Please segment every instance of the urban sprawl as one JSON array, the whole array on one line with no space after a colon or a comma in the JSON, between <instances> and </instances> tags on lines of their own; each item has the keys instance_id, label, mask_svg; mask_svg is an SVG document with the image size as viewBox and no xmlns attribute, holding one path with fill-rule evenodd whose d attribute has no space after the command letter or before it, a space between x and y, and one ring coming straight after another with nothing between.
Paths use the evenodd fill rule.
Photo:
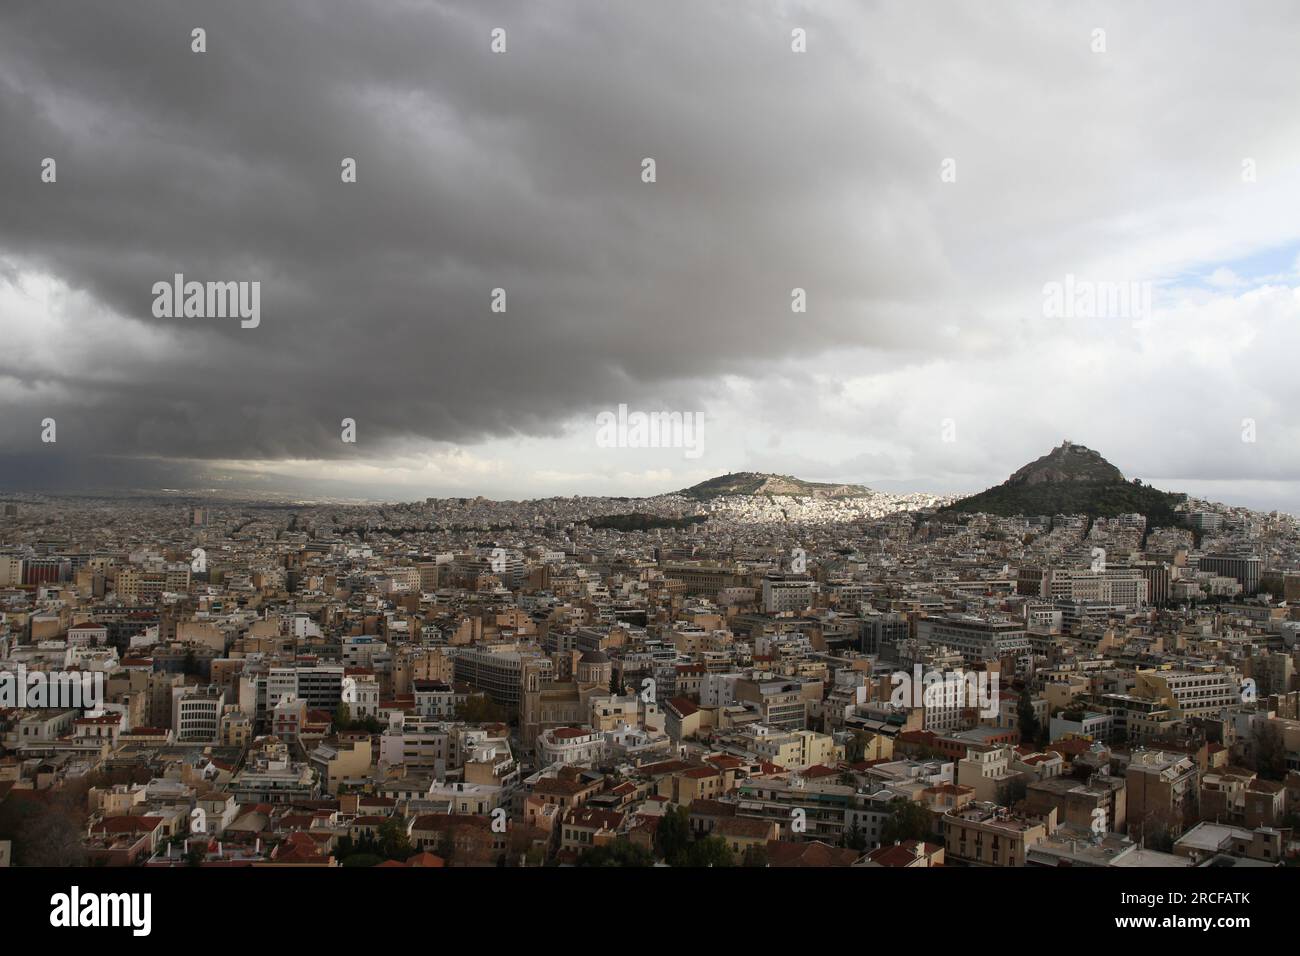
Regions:
<instances>
[{"instance_id":1,"label":"urban sprawl","mask_svg":"<svg viewBox=\"0 0 1300 956\"><path fill-rule=\"evenodd\" d=\"M1139 514L1005 517L944 511L948 498L863 493L515 501L452 498L383 505L180 496L66 497L19 493L0 502L0 865L391 867L521 866L1276 867L1297 861L1295 823L1300 812L1300 528L1293 517L1189 500L1160 528Z\"/></svg>"}]
</instances>

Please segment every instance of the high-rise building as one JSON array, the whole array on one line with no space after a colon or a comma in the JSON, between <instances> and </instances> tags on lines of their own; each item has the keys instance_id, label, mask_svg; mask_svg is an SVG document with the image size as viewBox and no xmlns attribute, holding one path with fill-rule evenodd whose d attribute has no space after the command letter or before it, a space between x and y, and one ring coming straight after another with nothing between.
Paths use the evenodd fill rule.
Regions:
<instances>
[{"instance_id":1,"label":"high-rise building","mask_svg":"<svg viewBox=\"0 0 1300 956\"><path fill-rule=\"evenodd\" d=\"M1199 571L1206 571L1236 580L1242 587L1245 594L1255 594L1259 589L1262 573L1262 562L1260 558L1252 555L1204 555L1199 560L1198 565Z\"/></svg>"},{"instance_id":2,"label":"high-rise building","mask_svg":"<svg viewBox=\"0 0 1300 956\"><path fill-rule=\"evenodd\" d=\"M967 663L995 660L1010 656L1021 657L1031 653L1026 627L1022 623L1001 619L980 617L973 615L950 614L943 616L924 618L917 621L917 640L932 647L943 646L960 654Z\"/></svg>"}]
</instances>

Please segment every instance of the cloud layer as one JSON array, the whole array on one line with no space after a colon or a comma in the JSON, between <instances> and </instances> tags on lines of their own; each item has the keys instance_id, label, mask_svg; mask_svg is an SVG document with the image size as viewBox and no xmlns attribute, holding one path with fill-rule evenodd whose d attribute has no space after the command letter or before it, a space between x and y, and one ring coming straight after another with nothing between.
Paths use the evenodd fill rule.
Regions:
<instances>
[{"instance_id":1,"label":"cloud layer","mask_svg":"<svg viewBox=\"0 0 1300 956\"><path fill-rule=\"evenodd\" d=\"M1300 447L1286 413L1300 395L1288 362L1300 340L1295 255L1300 239L1300 133L1290 45L1300 12L1279 0L1228 17L1217 4L1134 5L901 3L249 3L8 3L0 9L0 401L0 457L7 486L278 478L393 494L655 493L722 471L746 468L946 491L982 488L1067 437L1099 449L1132 475L1195 482L1252 482L1286 507ZM706 456L595 447L594 415L619 405L707 412ZM190 279L262 282L262 323L255 330L221 319L154 319L151 285L178 272ZM1061 320L1043 316L1043 285L1064 278L1153 284L1154 315ZM39 441L42 418L58 419L58 450ZM357 420L358 444L340 442L342 418ZM791 313L791 288L807 290L808 312ZM357 183L340 182L342 158L356 158ZM39 181L44 157L57 159L57 183ZM808 52L790 52L793 28L807 30ZM641 182L642 158L657 160L657 183ZM207 53L190 52L193 28L206 29ZM506 29L507 52L491 52L492 28ZM1257 421L1257 442L1239 440L1244 418ZM496 287L507 290L507 312L489 309ZM957 442L939 440L944 418L955 420ZM941 181L943 160L955 160L956 181Z\"/></svg>"}]
</instances>

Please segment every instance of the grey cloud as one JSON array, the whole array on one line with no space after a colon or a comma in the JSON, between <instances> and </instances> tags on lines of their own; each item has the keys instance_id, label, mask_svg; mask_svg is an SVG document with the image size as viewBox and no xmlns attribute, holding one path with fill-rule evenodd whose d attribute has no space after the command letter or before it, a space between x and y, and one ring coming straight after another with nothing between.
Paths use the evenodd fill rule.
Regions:
<instances>
[{"instance_id":1,"label":"grey cloud","mask_svg":"<svg viewBox=\"0 0 1300 956\"><path fill-rule=\"evenodd\" d=\"M204 457L342 456L336 421L356 417L372 441L410 437L462 441L512 433L553 434L558 421L581 410L646 399L671 382L676 402L689 405L711 377L768 355L804 354L872 337L869 302L916 292L926 271L905 248L862 255L887 227L850 223L835 215L839 185L885 183L910 132L867 101L850 117L816 92L844 68L841 51L795 64L784 20L732 6L598 4L360 5L307 3L7 5L0 28L0 124L5 130L0 254L85 289L122 317L122 336L156 321L184 326L186 345L160 366L142 361L130 369L138 381L96 395L95 450ZM189 279L259 279L263 285L261 328L150 316L151 285L180 271ZM42 187L33 173L45 154L59 160L59 183ZM494 24L509 29L509 53L491 55L487 35ZM810 316L789 314L793 286L810 288ZM639 183L639 162L647 154L659 162L659 183ZM488 312L489 291L499 285L509 292L507 315ZM207 30L208 53L190 53L188 31L199 24ZM358 184L338 182L344 155L358 160ZM86 410L45 404L41 410L66 417ZM64 370L74 394L80 368Z\"/></svg>"},{"instance_id":2,"label":"grey cloud","mask_svg":"<svg viewBox=\"0 0 1300 956\"><path fill-rule=\"evenodd\" d=\"M701 408L729 374L760 380L772 367L870 348L883 368L945 356L958 363L945 384L984 448L934 449L931 424L908 419L906 393L860 427L909 452L889 460L837 451L832 428L823 454L786 459L964 484L968 475L1002 476L1073 428L1106 454L1110 430L1148 472L1214 475L1216 457L1185 446L1186 405L1146 406L1142 428L1116 427L1115 413L1154 394L1195 397L1187 380L1120 383L1095 414L1082 405L1062 424L990 357L1017 348L1031 361L1052 362L1054 332L1037 316L1043 282L1100 268L1098 279L1171 276L1198 250L1198 230L1255 238L1247 208L1215 201L1243 155L1257 155L1264 169L1282 169L1300 142L1286 111L1293 85L1287 41L1300 14L1284 4L1248 4L1258 16L1226 18L1215 4L1179 4L1180 18L1126 5L914 3L492 3L222 2L47 3L11 0L0 8L0 266L55 275L106 309L94 350L59 349L59 363L38 362L30 349L0 349L0 379L24 390L0 418L0 453L36 457L33 422L55 415L66 456L149 456L102 472L135 482L162 459L361 458L423 442L562 435L566 420L623 402ZM179 272L191 279L262 280L262 326L248 331L229 320L152 318L150 286ZM1097 58L1086 46L1094 26L1106 26L1111 53ZM58 158L58 185L37 182L41 157ZM362 445L339 442L341 418L357 419ZM789 30L808 29L810 53L790 55ZM958 183L938 184L939 161L958 158ZM809 314L789 313L793 286L808 289ZM657 158L659 183L639 182L641 157ZM342 157L358 159L358 184L339 183ZM508 29L509 53L488 51L493 26ZM509 292L508 314L488 311L491 288ZM192 27L207 29L208 53L189 52ZM1291 387L1273 379L1273 407L1288 407ZM75 336L80 312L50 326ZM722 464L762 468L763 435L751 461ZM94 473L67 458L63 475Z\"/></svg>"}]
</instances>

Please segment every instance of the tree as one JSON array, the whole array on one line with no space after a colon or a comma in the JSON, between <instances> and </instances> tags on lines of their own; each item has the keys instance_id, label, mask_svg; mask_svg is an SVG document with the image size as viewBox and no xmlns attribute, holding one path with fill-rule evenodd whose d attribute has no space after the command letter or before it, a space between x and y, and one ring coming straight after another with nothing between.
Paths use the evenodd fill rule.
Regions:
<instances>
[{"instance_id":1,"label":"tree","mask_svg":"<svg viewBox=\"0 0 1300 956\"><path fill-rule=\"evenodd\" d=\"M752 844L746 848L742 861L742 866L747 867L766 867L768 863L766 848L763 844Z\"/></svg>"},{"instance_id":2,"label":"tree","mask_svg":"<svg viewBox=\"0 0 1300 956\"><path fill-rule=\"evenodd\" d=\"M464 703L457 706L456 715L458 719L473 723L501 723L507 721L508 713L504 707L482 694L476 694L468 697Z\"/></svg>"},{"instance_id":3,"label":"tree","mask_svg":"<svg viewBox=\"0 0 1300 956\"><path fill-rule=\"evenodd\" d=\"M388 859L405 861L414 853L405 831L395 818L390 818L380 826L378 836L379 852Z\"/></svg>"},{"instance_id":4,"label":"tree","mask_svg":"<svg viewBox=\"0 0 1300 956\"><path fill-rule=\"evenodd\" d=\"M1177 835L1182 829L1182 822L1173 808L1162 808L1150 811L1136 820L1130 818L1128 822L1129 835L1135 838L1144 848L1165 852L1171 852Z\"/></svg>"},{"instance_id":5,"label":"tree","mask_svg":"<svg viewBox=\"0 0 1300 956\"><path fill-rule=\"evenodd\" d=\"M1022 743L1036 743L1043 734L1043 729L1035 713L1031 695L1026 691L1020 694L1017 706L1018 728Z\"/></svg>"},{"instance_id":6,"label":"tree","mask_svg":"<svg viewBox=\"0 0 1300 956\"><path fill-rule=\"evenodd\" d=\"M998 802L1005 806L1010 807L1025 799L1027 795L1027 781L1023 775L1018 775L1010 781L1003 784L998 788Z\"/></svg>"},{"instance_id":7,"label":"tree","mask_svg":"<svg viewBox=\"0 0 1300 956\"><path fill-rule=\"evenodd\" d=\"M13 841L13 863L18 866L58 867L87 865L88 857L83 845L84 799L85 786L68 784L54 792L22 797L11 796L0 803L0 839Z\"/></svg>"},{"instance_id":8,"label":"tree","mask_svg":"<svg viewBox=\"0 0 1300 956\"><path fill-rule=\"evenodd\" d=\"M456 854L456 848L453 834L450 829L443 832L438 842L436 855L442 858L447 865L451 865L452 861Z\"/></svg>"},{"instance_id":9,"label":"tree","mask_svg":"<svg viewBox=\"0 0 1300 956\"><path fill-rule=\"evenodd\" d=\"M690 867L731 867L735 865L732 851L724 839L718 836L708 836L690 843L686 856L686 865Z\"/></svg>"},{"instance_id":10,"label":"tree","mask_svg":"<svg viewBox=\"0 0 1300 956\"><path fill-rule=\"evenodd\" d=\"M930 814L923 805L906 799L898 798L891 802L891 811L882 828L882 843L889 844L904 840L925 840L930 833Z\"/></svg>"},{"instance_id":11,"label":"tree","mask_svg":"<svg viewBox=\"0 0 1300 956\"><path fill-rule=\"evenodd\" d=\"M684 807L676 806L668 809L661 819L655 835L655 845L658 856L671 866L683 865L691 839L688 810Z\"/></svg>"},{"instance_id":12,"label":"tree","mask_svg":"<svg viewBox=\"0 0 1300 956\"><path fill-rule=\"evenodd\" d=\"M843 841L843 845L847 848L853 849L859 852L865 852L868 847L868 842L865 832L859 827L857 823L854 823L845 834Z\"/></svg>"},{"instance_id":13,"label":"tree","mask_svg":"<svg viewBox=\"0 0 1300 956\"><path fill-rule=\"evenodd\" d=\"M654 860L652 854L644 847L624 839L617 839L605 845L584 850L580 855L576 865L580 867L653 867Z\"/></svg>"},{"instance_id":14,"label":"tree","mask_svg":"<svg viewBox=\"0 0 1300 956\"><path fill-rule=\"evenodd\" d=\"M846 744L846 761L850 764L866 760L868 747L874 740L873 734L856 729L851 731L850 737Z\"/></svg>"},{"instance_id":15,"label":"tree","mask_svg":"<svg viewBox=\"0 0 1300 956\"><path fill-rule=\"evenodd\" d=\"M350 713L350 709L347 703L340 701L335 710L333 723L336 731L343 731L349 729L351 722Z\"/></svg>"},{"instance_id":16,"label":"tree","mask_svg":"<svg viewBox=\"0 0 1300 956\"><path fill-rule=\"evenodd\" d=\"M1255 768L1258 774L1265 779L1277 781L1284 780L1287 774L1285 741L1279 727L1271 721L1265 721L1258 724L1254 735L1255 741Z\"/></svg>"}]
</instances>

